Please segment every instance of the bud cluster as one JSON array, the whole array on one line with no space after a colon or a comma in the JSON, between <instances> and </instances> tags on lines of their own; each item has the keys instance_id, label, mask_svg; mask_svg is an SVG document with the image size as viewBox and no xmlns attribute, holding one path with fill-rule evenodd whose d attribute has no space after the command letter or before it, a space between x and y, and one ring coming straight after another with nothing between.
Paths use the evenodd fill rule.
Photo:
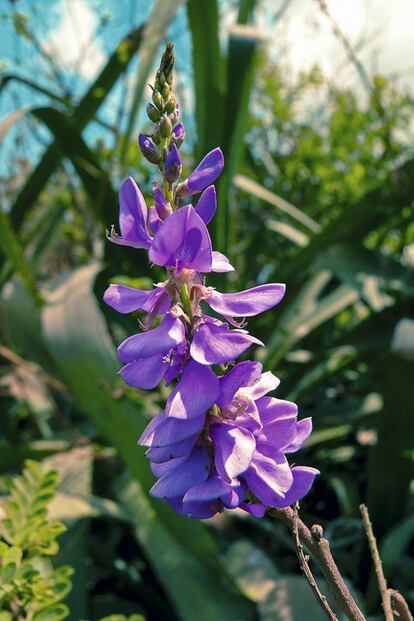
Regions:
<instances>
[{"instance_id":1,"label":"bud cluster","mask_svg":"<svg viewBox=\"0 0 414 621\"><path fill-rule=\"evenodd\" d=\"M173 91L173 70L175 59L172 43L168 43L155 78L155 82L152 88L152 102L148 103L146 111L149 119L155 126L151 134L139 134L139 144L142 154L149 162L158 166L163 176L163 190L165 197L169 200L173 199L172 190L172 184L178 180L182 171L182 163L178 150L185 139L185 131L183 125L179 122L180 114L179 104Z\"/></svg>"}]
</instances>

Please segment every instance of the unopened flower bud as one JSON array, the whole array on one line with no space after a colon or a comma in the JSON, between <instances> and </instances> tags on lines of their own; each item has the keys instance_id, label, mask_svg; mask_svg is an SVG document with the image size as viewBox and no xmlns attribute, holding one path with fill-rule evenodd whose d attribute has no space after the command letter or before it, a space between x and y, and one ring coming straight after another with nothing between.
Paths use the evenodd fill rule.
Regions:
<instances>
[{"instance_id":1,"label":"unopened flower bud","mask_svg":"<svg viewBox=\"0 0 414 621\"><path fill-rule=\"evenodd\" d=\"M160 119L160 113L158 109L152 104L148 102L146 110L148 118L154 123L157 123Z\"/></svg>"},{"instance_id":2,"label":"unopened flower bud","mask_svg":"<svg viewBox=\"0 0 414 621\"><path fill-rule=\"evenodd\" d=\"M169 183L173 183L180 177L182 170L182 164L181 159L179 153L175 144L173 144L168 155L167 159L165 163L165 178Z\"/></svg>"},{"instance_id":3,"label":"unopened flower bud","mask_svg":"<svg viewBox=\"0 0 414 621\"><path fill-rule=\"evenodd\" d=\"M161 137L157 128L152 135L153 142L157 145L159 145L161 141Z\"/></svg>"},{"instance_id":4,"label":"unopened flower bud","mask_svg":"<svg viewBox=\"0 0 414 621\"><path fill-rule=\"evenodd\" d=\"M171 144L175 144L179 149L184 140L186 135L184 127L182 123L179 123L173 128L172 133L171 140Z\"/></svg>"},{"instance_id":5,"label":"unopened flower bud","mask_svg":"<svg viewBox=\"0 0 414 621\"><path fill-rule=\"evenodd\" d=\"M163 111L164 107L164 103L163 98L161 94L158 90L154 90L152 95L152 99L155 105L158 109L158 110Z\"/></svg>"},{"instance_id":6,"label":"unopened flower bud","mask_svg":"<svg viewBox=\"0 0 414 621\"><path fill-rule=\"evenodd\" d=\"M154 164L158 164L160 158L158 150L154 144L147 136L143 134L139 134L138 142L142 153L145 158L150 162Z\"/></svg>"},{"instance_id":7,"label":"unopened flower bud","mask_svg":"<svg viewBox=\"0 0 414 621\"><path fill-rule=\"evenodd\" d=\"M155 202L154 206L156 210L159 217L164 220L173 213L170 203L166 200L158 184L154 182L152 185Z\"/></svg>"},{"instance_id":8,"label":"unopened flower bud","mask_svg":"<svg viewBox=\"0 0 414 621\"><path fill-rule=\"evenodd\" d=\"M161 87L161 93L164 99L165 100L166 100L170 97L171 93L171 88L169 84L167 83Z\"/></svg>"},{"instance_id":9,"label":"unopened flower bud","mask_svg":"<svg viewBox=\"0 0 414 621\"><path fill-rule=\"evenodd\" d=\"M172 132L172 125L171 121L167 115L163 114L158 124L158 130L160 135L164 138L169 138Z\"/></svg>"},{"instance_id":10,"label":"unopened flower bud","mask_svg":"<svg viewBox=\"0 0 414 621\"><path fill-rule=\"evenodd\" d=\"M166 99L165 106L166 112L170 114L176 111L176 99L174 95L172 94L170 94L170 95L167 100Z\"/></svg>"}]
</instances>

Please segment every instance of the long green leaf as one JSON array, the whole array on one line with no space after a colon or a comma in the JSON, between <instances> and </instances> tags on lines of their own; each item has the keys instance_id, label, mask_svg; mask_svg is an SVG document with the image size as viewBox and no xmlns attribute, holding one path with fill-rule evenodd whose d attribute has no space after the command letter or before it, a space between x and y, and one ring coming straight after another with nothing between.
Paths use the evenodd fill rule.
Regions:
<instances>
[{"instance_id":1,"label":"long green leaf","mask_svg":"<svg viewBox=\"0 0 414 621\"><path fill-rule=\"evenodd\" d=\"M296 207L275 193L270 191L255 181L243 175L236 175L233 181L235 187L252 195L270 204L308 228L312 232L316 233L320 232L321 228L319 224Z\"/></svg>"},{"instance_id":2,"label":"long green leaf","mask_svg":"<svg viewBox=\"0 0 414 621\"><path fill-rule=\"evenodd\" d=\"M7 260L12 264L22 280L27 290L37 304L41 304L42 300L37 287L35 279L30 266L24 258L23 249L19 241L10 224L8 216L0 209L0 228L1 232L0 239L0 248Z\"/></svg>"},{"instance_id":3,"label":"long green leaf","mask_svg":"<svg viewBox=\"0 0 414 621\"><path fill-rule=\"evenodd\" d=\"M217 0L210 0L206 3L199 0L189 0L186 5L189 26L192 39L192 61L195 95L197 134L196 154L199 159L208 151L219 145L222 136L223 120L223 99L225 88L223 60L221 56L219 37L219 12Z\"/></svg>"},{"instance_id":4,"label":"long green leaf","mask_svg":"<svg viewBox=\"0 0 414 621\"><path fill-rule=\"evenodd\" d=\"M236 173L245 144L245 133L249 109L249 105L254 76L256 53L263 36L262 32L257 26L238 24L232 27L229 37L227 61L227 91L225 107L225 117L221 144L226 160L226 166L224 172L219 179L218 188L219 203L222 207L218 211L215 221L215 241L220 249L226 253L230 244L234 244L237 238L237 220L234 216L235 207L232 200L234 189L232 185L233 178Z\"/></svg>"},{"instance_id":5,"label":"long green leaf","mask_svg":"<svg viewBox=\"0 0 414 621\"><path fill-rule=\"evenodd\" d=\"M140 46L142 37L142 27L134 30L120 42L101 73L74 110L73 115L81 132L94 116L119 77L125 70ZM63 155L56 141L53 141L47 149L17 197L10 214L12 224L17 230L22 225L25 215L31 208L52 175L60 165Z\"/></svg>"}]
</instances>

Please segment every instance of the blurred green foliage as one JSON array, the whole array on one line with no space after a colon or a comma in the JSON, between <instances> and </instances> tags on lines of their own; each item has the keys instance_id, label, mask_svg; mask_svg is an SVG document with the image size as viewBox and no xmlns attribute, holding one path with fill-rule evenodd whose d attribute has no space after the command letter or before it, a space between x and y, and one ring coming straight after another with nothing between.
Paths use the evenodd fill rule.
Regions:
<instances>
[{"instance_id":1,"label":"blurred green foliage","mask_svg":"<svg viewBox=\"0 0 414 621\"><path fill-rule=\"evenodd\" d=\"M281 604L288 606L293 620L317 621L321 615L306 599L306 586L299 575L290 539L279 524L228 513L207 524L184 519L147 495L153 479L136 439L149 417L159 410L166 397L164 389L144 394L124 387L117 376L116 344L136 330L136 318L118 316L100 301L109 281L149 286L163 276L148 265L142 252L106 244L104 233L117 218L116 189L123 174L132 174L149 194L151 177L133 142L121 162L118 149L85 139L85 132L116 83L126 79L125 70L146 45L141 27L119 42L103 70L79 102L56 90L47 106L17 114L3 122L1 131L30 117L37 126L46 126L54 138L35 166L21 161L21 171L5 180L4 196L12 207L1 212L0 331L2 425L0 433L0 487L8 494L7 481L30 459L22 477L14 478L12 500L1 501L9 521L17 498L22 498L25 525L2 528L2 601L8 601L1 620L15 619L10 602L36 592L40 579L49 583L56 599L42 602L63 612L71 605L70 621L82 618L138 621L141 613L150 621L282 619ZM414 603L413 439L410 382L414 372L412 326L401 340L401 320L413 317L414 167L412 156L413 101L390 80L378 75L365 95L328 83L317 68L292 80L288 69L268 56L254 23L254 1L240 1L238 20L221 46L218 2L189 0L186 7L191 38L197 129L196 153L184 152L188 168L210 148L221 144L228 165L219 185L219 211L213 234L215 247L228 253L238 272L209 282L229 291L272 280L287 282L287 297L277 310L251 322L251 330L268 345L256 355L283 380L277 395L297 400L302 416L312 415L315 429L299 461L319 467L322 474L302 508L305 517L322 522L340 566L370 613L379 612L377 592L369 578L369 562L358 512L359 502L368 500L388 579ZM54 570L45 553L56 554L54 521L43 527L47 505L51 518L63 521L67 528ZM16 72L2 77L1 96L5 97L19 81L36 90L42 86ZM17 18L17 32L32 41L29 22ZM61 475L54 499L55 476L35 463L44 460ZM66 563L75 567L72 592L66 594L69 576ZM31 548L30 524L43 535ZM32 569L34 557L41 558L41 569Z\"/></svg>"}]
</instances>

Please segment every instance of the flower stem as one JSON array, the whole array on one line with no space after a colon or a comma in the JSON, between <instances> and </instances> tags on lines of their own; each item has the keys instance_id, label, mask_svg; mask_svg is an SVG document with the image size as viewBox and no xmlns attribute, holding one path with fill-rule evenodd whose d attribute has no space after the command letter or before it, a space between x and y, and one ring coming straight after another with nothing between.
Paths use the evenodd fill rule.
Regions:
<instances>
[{"instance_id":1,"label":"flower stem","mask_svg":"<svg viewBox=\"0 0 414 621\"><path fill-rule=\"evenodd\" d=\"M393 621L394 617L391 605L391 598L387 588L387 583L383 572L382 563L380 558L367 507L363 504L360 505L360 510L364 527L367 537L372 559L377 577L378 584L381 596L384 614L386 621Z\"/></svg>"},{"instance_id":2,"label":"flower stem","mask_svg":"<svg viewBox=\"0 0 414 621\"><path fill-rule=\"evenodd\" d=\"M180 290L180 299L184 310L191 322L193 317L192 311L192 308L187 284L183 284Z\"/></svg>"},{"instance_id":3,"label":"flower stem","mask_svg":"<svg viewBox=\"0 0 414 621\"><path fill-rule=\"evenodd\" d=\"M290 507L282 509L273 508L268 510L268 514L284 523L294 534L296 530L300 542L307 550L317 563L321 570L330 587L332 594L349 621L366 621L365 617L358 607L342 577L331 554L328 540L323 537L322 526L314 525L310 531L300 518L295 516L295 511Z\"/></svg>"}]
</instances>

